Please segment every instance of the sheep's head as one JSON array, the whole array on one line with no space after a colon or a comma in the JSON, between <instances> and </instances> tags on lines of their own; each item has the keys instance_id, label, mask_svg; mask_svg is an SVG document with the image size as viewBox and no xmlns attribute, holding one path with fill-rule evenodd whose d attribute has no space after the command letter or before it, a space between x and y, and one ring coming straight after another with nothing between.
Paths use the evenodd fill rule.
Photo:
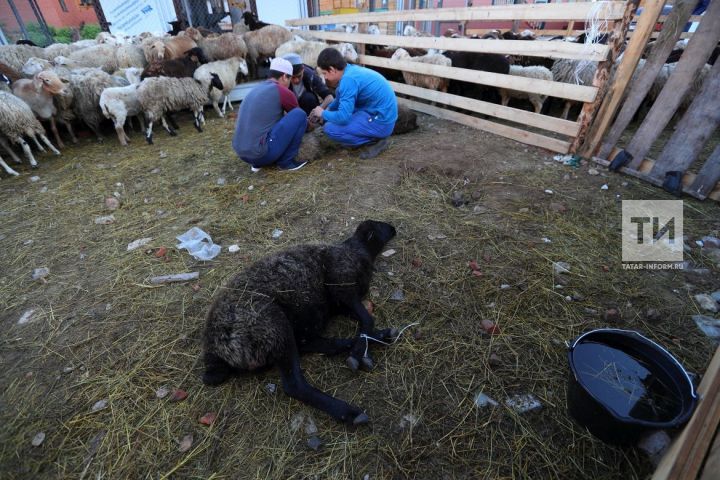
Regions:
<instances>
[{"instance_id":1,"label":"sheep's head","mask_svg":"<svg viewBox=\"0 0 720 480\"><path fill-rule=\"evenodd\" d=\"M190 49L185 52L185 56L197 64L203 64L208 63L208 60L201 48L195 47Z\"/></svg>"},{"instance_id":2,"label":"sheep's head","mask_svg":"<svg viewBox=\"0 0 720 480\"><path fill-rule=\"evenodd\" d=\"M32 77L41 71L49 69L53 66L51 62L47 60L35 57L30 57L25 63L22 68L21 71L22 74L28 77Z\"/></svg>"},{"instance_id":3,"label":"sheep's head","mask_svg":"<svg viewBox=\"0 0 720 480\"><path fill-rule=\"evenodd\" d=\"M201 35L200 31L193 27L189 27L184 31L185 35L192 39L193 41L197 42L203 38L202 33Z\"/></svg>"},{"instance_id":4,"label":"sheep's head","mask_svg":"<svg viewBox=\"0 0 720 480\"><path fill-rule=\"evenodd\" d=\"M65 85L56 73L48 70L49 71L41 71L34 76L34 82L36 86L41 88L53 95L63 95L65 92Z\"/></svg>"},{"instance_id":5,"label":"sheep's head","mask_svg":"<svg viewBox=\"0 0 720 480\"><path fill-rule=\"evenodd\" d=\"M408 52L404 49L403 48L399 48L392 54L391 59L396 60L408 59L410 56Z\"/></svg>"},{"instance_id":6,"label":"sheep's head","mask_svg":"<svg viewBox=\"0 0 720 480\"><path fill-rule=\"evenodd\" d=\"M240 61L237 72L243 75L244 76L248 76L248 68L247 63L244 59L240 59Z\"/></svg>"},{"instance_id":7,"label":"sheep's head","mask_svg":"<svg viewBox=\"0 0 720 480\"><path fill-rule=\"evenodd\" d=\"M146 53L147 60L163 60L165 56L166 46L162 40L155 40L150 44Z\"/></svg>"},{"instance_id":8,"label":"sheep's head","mask_svg":"<svg viewBox=\"0 0 720 480\"><path fill-rule=\"evenodd\" d=\"M369 220L365 220L357 228L353 236L354 239L364 245L365 247L372 256L377 256L384 247L396 234L396 229L390 224L384 222Z\"/></svg>"},{"instance_id":9,"label":"sheep's head","mask_svg":"<svg viewBox=\"0 0 720 480\"><path fill-rule=\"evenodd\" d=\"M418 33L416 28L410 25L406 25L403 30L403 36L417 36Z\"/></svg>"},{"instance_id":10,"label":"sheep's head","mask_svg":"<svg viewBox=\"0 0 720 480\"><path fill-rule=\"evenodd\" d=\"M380 35L381 33L379 26L374 24L370 24L368 28L367 33L373 35Z\"/></svg>"},{"instance_id":11,"label":"sheep's head","mask_svg":"<svg viewBox=\"0 0 720 480\"><path fill-rule=\"evenodd\" d=\"M110 33L106 32L101 32L96 35L95 41L99 44L103 44L116 45L119 43L115 37L115 36Z\"/></svg>"},{"instance_id":12,"label":"sheep's head","mask_svg":"<svg viewBox=\"0 0 720 480\"><path fill-rule=\"evenodd\" d=\"M349 43L340 43L338 46L339 51L346 60L355 63L358 59L358 55L353 45Z\"/></svg>"}]
</instances>

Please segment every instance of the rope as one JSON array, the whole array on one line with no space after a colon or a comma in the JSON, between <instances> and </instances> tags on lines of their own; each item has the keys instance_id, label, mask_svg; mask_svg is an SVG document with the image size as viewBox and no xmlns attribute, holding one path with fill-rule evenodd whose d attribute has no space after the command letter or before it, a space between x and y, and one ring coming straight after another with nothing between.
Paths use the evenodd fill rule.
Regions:
<instances>
[{"instance_id":1,"label":"rope","mask_svg":"<svg viewBox=\"0 0 720 480\"><path fill-rule=\"evenodd\" d=\"M608 29L608 23L607 19L600 16L601 11L606 6L606 2L602 1L593 0L593 4L585 19L586 35L584 46L584 53L591 54L593 44L597 43L602 34ZM588 68L595 68L595 62L588 60L582 60L577 62L574 72L574 76L575 84L583 84L581 75L584 70Z\"/></svg>"},{"instance_id":2,"label":"rope","mask_svg":"<svg viewBox=\"0 0 720 480\"><path fill-rule=\"evenodd\" d=\"M397 336L393 341L389 343L362 333L359 338L364 338L366 343L365 351L363 357L366 358L368 357L369 340L386 345L391 345L397 342L400 338L406 329L412 326L420 325L420 322L414 322L407 325L401 329Z\"/></svg>"}]
</instances>

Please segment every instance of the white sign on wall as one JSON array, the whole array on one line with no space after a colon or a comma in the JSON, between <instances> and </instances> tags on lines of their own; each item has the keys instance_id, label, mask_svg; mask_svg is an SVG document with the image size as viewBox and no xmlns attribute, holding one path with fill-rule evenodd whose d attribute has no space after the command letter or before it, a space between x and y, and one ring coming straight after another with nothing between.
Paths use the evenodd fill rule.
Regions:
<instances>
[{"instance_id":1,"label":"white sign on wall","mask_svg":"<svg viewBox=\"0 0 720 480\"><path fill-rule=\"evenodd\" d=\"M161 35L172 29L168 22L178 19L171 0L101 0L101 5L106 19L110 24L110 33L128 35L135 35L145 32L150 32L156 35Z\"/></svg>"}]
</instances>

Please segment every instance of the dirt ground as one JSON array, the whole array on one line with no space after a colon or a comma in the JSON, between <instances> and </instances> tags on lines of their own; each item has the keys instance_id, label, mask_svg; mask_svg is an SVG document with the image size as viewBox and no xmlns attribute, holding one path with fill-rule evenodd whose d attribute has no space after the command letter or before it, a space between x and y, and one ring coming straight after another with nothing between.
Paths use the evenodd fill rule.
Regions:
<instances>
[{"instance_id":1,"label":"dirt ground","mask_svg":"<svg viewBox=\"0 0 720 480\"><path fill-rule=\"evenodd\" d=\"M568 370L565 342L594 327L614 326L636 330L668 348L691 372L703 373L715 348L689 318L700 311L692 296L720 289L719 266L692 240L720 232L720 210L715 203L685 199L685 231L692 249L685 258L707 273L622 270L620 256L620 199L673 199L663 191L620 175L589 175L587 165L576 169L554 162L549 152L423 115L417 131L393 138L392 148L375 159L362 162L352 150L332 150L297 173L266 169L256 175L235 157L229 145L234 123L209 111L206 131L200 135L185 116L176 139L159 130L150 146L135 132L130 148L121 148L110 132L102 145L87 137L58 157L39 155L39 170L20 166L21 177L0 179L0 329L0 470L3 478L249 478L296 479L646 478L654 467L639 450L603 445L568 416L566 401ZM244 376L212 389L201 384L201 338L205 312L215 292L233 273L271 252L303 242L337 242L349 236L360 221L369 218L394 223L399 233L390 246L396 254L378 259L371 294L378 326L411 326L394 345L375 349L373 372L353 374L338 357L305 356L302 364L309 380L321 389L364 408L372 423L350 429L283 394L276 370ZM204 263L175 248L176 237L196 225L224 248L216 259ZM503 402L515 394L533 394L543 407L520 414ZM198 281L158 286L149 283L152 276L199 271ZM480 391L499 402L495 407L477 407L473 399ZM352 335L352 323L338 318L334 333ZM174 403L162 390L186 390L188 398ZM551 262L569 262L569 274L555 275ZM500 331L487 336L480 321L494 320ZM146 246L128 252L129 242L151 237ZM608 308L619 308L622 318L602 320ZM33 271L47 266L49 275L33 281ZM217 414L211 426L198 422L205 413ZM109 210L105 199L118 198L120 208ZM97 218L113 214L113 223L97 224ZM307 444L313 436L322 443L316 451ZM467 265L474 259L478 275Z\"/></svg>"}]
</instances>

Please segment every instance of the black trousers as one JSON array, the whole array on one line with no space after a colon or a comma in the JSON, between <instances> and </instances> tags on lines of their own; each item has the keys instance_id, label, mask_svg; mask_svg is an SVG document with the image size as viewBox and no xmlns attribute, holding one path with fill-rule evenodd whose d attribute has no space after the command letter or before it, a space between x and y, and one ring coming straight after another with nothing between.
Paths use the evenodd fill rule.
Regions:
<instances>
[{"instance_id":1,"label":"black trousers","mask_svg":"<svg viewBox=\"0 0 720 480\"><path fill-rule=\"evenodd\" d=\"M316 95L306 90L298 99L299 106L308 116L315 107L321 105Z\"/></svg>"}]
</instances>

